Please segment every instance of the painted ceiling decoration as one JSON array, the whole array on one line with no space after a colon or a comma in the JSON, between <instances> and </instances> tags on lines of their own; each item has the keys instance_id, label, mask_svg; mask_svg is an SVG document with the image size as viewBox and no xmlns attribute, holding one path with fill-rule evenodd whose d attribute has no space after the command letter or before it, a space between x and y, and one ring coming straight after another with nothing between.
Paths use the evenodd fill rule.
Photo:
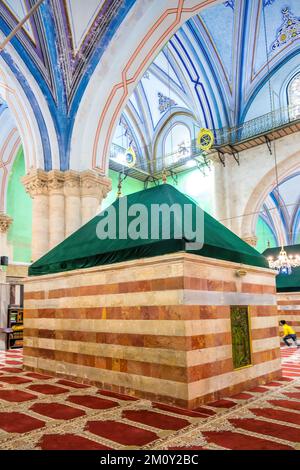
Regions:
<instances>
[{"instance_id":1,"label":"painted ceiling decoration","mask_svg":"<svg viewBox=\"0 0 300 470\"><path fill-rule=\"evenodd\" d=\"M196 128L204 127L213 130L230 127L241 126L245 122L270 112L269 79L272 79L272 86L279 97L274 105L279 108L289 105L286 91L282 91L282 85L300 71L299 61L296 60L300 51L300 4L298 0L259 0L254 2L247 0L233 0L224 2L206 9L186 22L177 32L157 57L144 75L130 99L124 111L128 123L138 136L142 134L146 143L140 139L139 145L142 150L146 146L148 154L155 150L155 139L159 138L160 129L171 119L173 123L182 120L182 113L190 113ZM193 139L195 135L191 124L190 128ZM159 114L157 110L157 95L159 99ZM273 47L276 41L280 42L279 46ZM165 132L169 129L166 125Z\"/></svg>"},{"instance_id":2,"label":"painted ceiling decoration","mask_svg":"<svg viewBox=\"0 0 300 470\"><path fill-rule=\"evenodd\" d=\"M235 0L227 0L229 1L225 1L224 4L225 7L229 7L234 10L235 6Z\"/></svg>"},{"instance_id":3,"label":"painted ceiling decoration","mask_svg":"<svg viewBox=\"0 0 300 470\"><path fill-rule=\"evenodd\" d=\"M13 42L23 60L29 58L40 70L56 100L58 99L56 88L59 84L49 80L54 68L60 68L63 79L68 107L70 105L81 80L87 73L91 74L93 56L98 61L119 24L135 0L91 0L84 2L80 0L45 0L37 11L25 24ZM34 4L36 0L3 0L0 5L1 21L1 28L3 32L13 29Z\"/></svg>"},{"instance_id":4,"label":"painted ceiling decoration","mask_svg":"<svg viewBox=\"0 0 300 470\"><path fill-rule=\"evenodd\" d=\"M26 66L40 87L47 101L58 136L61 158L61 169L67 169L70 139L76 112L87 84L112 37L136 0L91 0L84 2L80 0L45 0L39 8L25 24L13 39L11 43L20 59ZM0 29L6 37L36 2L35 0L2 0L0 4ZM1 55L23 86L25 79L14 59L4 51ZM42 117L39 122L43 142L48 141L47 129L43 128ZM24 90L30 102L34 100L27 87ZM51 169L51 154L50 161L45 162L46 169ZM45 154L49 154L49 149L44 149Z\"/></svg>"},{"instance_id":5,"label":"painted ceiling decoration","mask_svg":"<svg viewBox=\"0 0 300 470\"><path fill-rule=\"evenodd\" d=\"M235 0L228 0L223 3L225 7L229 7L234 10L235 6ZM263 0L263 6L265 7L274 3L276 1L274 0Z\"/></svg>"},{"instance_id":6,"label":"painted ceiling decoration","mask_svg":"<svg viewBox=\"0 0 300 470\"><path fill-rule=\"evenodd\" d=\"M42 23L41 17L39 13L35 13L23 26L16 36L11 42L20 56L31 70L34 76L37 70L40 76L50 90L54 90L54 81L50 58L46 39L45 30ZM22 0L9 0L0 2L0 30L7 36L10 32L27 13L32 6L34 2Z\"/></svg>"},{"instance_id":7,"label":"painted ceiling decoration","mask_svg":"<svg viewBox=\"0 0 300 470\"><path fill-rule=\"evenodd\" d=\"M300 223L300 200L299 195L300 173L293 173L279 184L279 192L277 188L272 191L264 202L260 216L272 234L278 247L280 244L289 245L299 243Z\"/></svg>"},{"instance_id":8,"label":"painted ceiling decoration","mask_svg":"<svg viewBox=\"0 0 300 470\"><path fill-rule=\"evenodd\" d=\"M276 41L272 45L272 50L275 51L276 49L281 47L289 42L293 41L300 36L300 17L296 17L290 11L288 7L287 7L282 10L283 19L283 23L278 32Z\"/></svg>"},{"instance_id":9,"label":"painted ceiling decoration","mask_svg":"<svg viewBox=\"0 0 300 470\"><path fill-rule=\"evenodd\" d=\"M167 110L173 106L176 106L177 104L174 100L164 95L160 92L158 92L158 107L161 114L164 114Z\"/></svg>"},{"instance_id":10,"label":"painted ceiling decoration","mask_svg":"<svg viewBox=\"0 0 300 470\"><path fill-rule=\"evenodd\" d=\"M242 125L244 121L266 113L268 81L271 76L278 90L289 75L297 72L293 59L300 53L300 7L299 0L232 0L222 2L203 11L189 20L178 30L145 73L124 110L127 132L132 134L134 145L151 159L153 155L154 141L161 133L166 121L177 115L194 122L196 126L213 130ZM26 23L11 42L15 53L12 57L7 50L2 52L1 56L21 84L31 104L38 123L43 142L46 170L51 169L52 161L50 139L39 104L22 70L26 67L40 88L47 102L58 138L61 170L69 169L70 140L77 110L87 85L108 44L136 0L44 0L41 6ZM0 30L6 37L37 0L1 0L0 5ZM278 102L278 107L286 104Z\"/></svg>"}]
</instances>

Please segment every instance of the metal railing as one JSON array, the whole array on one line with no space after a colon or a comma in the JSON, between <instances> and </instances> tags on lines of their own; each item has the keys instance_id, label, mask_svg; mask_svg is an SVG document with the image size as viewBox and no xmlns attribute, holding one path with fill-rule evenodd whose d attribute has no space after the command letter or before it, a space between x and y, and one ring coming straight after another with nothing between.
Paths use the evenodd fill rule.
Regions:
<instances>
[{"instance_id":1,"label":"metal railing","mask_svg":"<svg viewBox=\"0 0 300 470\"><path fill-rule=\"evenodd\" d=\"M206 155L197 145L196 139L192 139L190 146L181 146L175 151L171 153L162 155L158 155L149 162L146 162L144 158L136 151L136 164L131 168L127 165L125 159L126 149L112 142L110 150L110 168L119 171L125 171L131 174L138 172L155 176L160 173L165 169L180 169L186 165L190 160L197 160L197 166L207 166Z\"/></svg>"},{"instance_id":2,"label":"metal railing","mask_svg":"<svg viewBox=\"0 0 300 470\"><path fill-rule=\"evenodd\" d=\"M253 138L268 134L277 129L288 125L300 120L300 105L281 108L245 122L242 125L230 128L226 127L214 130L215 140L214 147L217 148L223 146L233 146L243 141L249 140ZM183 166L190 160L197 159L197 165L207 166L206 154L199 149L196 137L191 142L190 146L186 147L181 146L171 154L157 155L147 162L143 155L136 151L137 162L135 166L129 173L139 172L150 175L154 175L160 172L164 169L179 169ZM122 156L125 157L126 149L112 142L110 150L111 167L119 171L126 169L127 165L122 162ZM151 155L151 150L150 146L141 153ZM195 127L194 133L196 136L197 130Z\"/></svg>"},{"instance_id":3,"label":"metal railing","mask_svg":"<svg viewBox=\"0 0 300 470\"><path fill-rule=\"evenodd\" d=\"M245 140L253 138L269 133L278 128L280 128L300 119L300 105L281 108L245 122L242 125L230 128L226 127L215 130L215 146L233 145Z\"/></svg>"}]
</instances>

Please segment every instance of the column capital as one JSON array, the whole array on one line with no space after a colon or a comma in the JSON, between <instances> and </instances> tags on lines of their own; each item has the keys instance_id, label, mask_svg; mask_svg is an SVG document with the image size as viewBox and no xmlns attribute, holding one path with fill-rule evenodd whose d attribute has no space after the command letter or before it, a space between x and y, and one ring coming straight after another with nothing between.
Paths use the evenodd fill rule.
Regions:
<instances>
[{"instance_id":1,"label":"column capital","mask_svg":"<svg viewBox=\"0 0 300 470\"><path fill-rule=\"evenodd\" d=\"M59 170L52 170L47 173L48 181L48 188L49 194L63 194L64 185L65 179L65 173Z\"/></svg>"},{"instance_id":2,"label":"column capital","mask_svg":"<svg viewBox=\"0 0 300 470\"><path fill-rule=\"evenodd\" d=\"M80 176L79 172L73 170L69 170L65 172L65 182L64 187L66 197L67 196L80 196Z\"/></svg>"},{"instance_id":3,"label":"column capital","mask_svg":"<svg viewBox=\"0 0 300 470\"><path fill-rule=\"evenodd\" d=\"M252 234L253 235L247 235L242 237L243 241L244 241L250 245L254 247L256 247L258 240L257 236Z\"/></svg>"},{"instance_id":4,"label":"column capital","mask_svg":"<svg viewBox=\"0 0 300 470\"><path fill-rule=\"evenodd\" d=\"M39 195L48 195L48 174L46 171L39 169L32 169L29 173L22 178L22 181L25 187L25 191L33 198Z\"/></svg>"},{"instance_id":5,"label":"column capital","mask_svg":"<svg viewBox=\"0 0 300 470\"><path fill-rule=\"evenodd\" d=\"M2 212L0 212L0 233L6 233L8 230L13 221L13 219L6 214Z\"/></svg>"},{"instance_id":6,"label":"column capital","mask_svg":"<svg viewBox=\"0 0 300 470\"><path fill-rule=\"evenodd\" d=\"M85 197L93 197L100 200L106 197L108 193L111 189L111 181L109 178L102 176L96 172L92 170L87 170L80 173L80 179L81 195Z\"/></svg>"}]
</instances>

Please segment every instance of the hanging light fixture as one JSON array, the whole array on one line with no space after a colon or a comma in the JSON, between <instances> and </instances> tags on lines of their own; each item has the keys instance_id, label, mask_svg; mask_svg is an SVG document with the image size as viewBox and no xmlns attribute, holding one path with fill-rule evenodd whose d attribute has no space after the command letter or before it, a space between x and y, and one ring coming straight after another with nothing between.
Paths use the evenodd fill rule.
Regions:
<instances>
[{"instance_id":1,"label":"hanging light fixture","mask_svg":"<svg viewBox=\"0 0 300 470\"><path fill-rule=\"evenodd\" d=\"M275 260L272 256L268 258L269 265L271 269L275 269L277 272L277 274L283 274L290 275L292 272L292 268L299 267L300 265L300 256L298 255L293 256L291 255L288 256L286 251L285 250L283 246L277 258Z\"/></svg>"},{"instance_id":2,"label":"hanging light fixture","mask_svg":"<svg viewBox=\"0 0 300 470\"><path fill-rule=\"evenodd\" d=\"M300 256L298 255L293 256L291 255L288 256L286 251L284 247L284 243L281 235L281 249L277 258L269 257L268 260L270 268L276 270L277 274L283 274L288 275L292 274L292 268L299 267L300 265ZM263 12L264 32L268 74L269 78L268 81L270 104L272 120L272 128L276 127L275 126L274 121L274 112L275 108L274 103L274 97L272 93L269 52L268 50L267 33L265 11L264 6L262 6ZM275 167L276 186L278 194L279 206L279 210L281 216L282 213L282 203L284 206L284 201L281 202L279 183L278 170L276 147L276 143L275 138L273 142L274 152L274 158L275 162L274 169Z\"/></svg>"}]
</instances>

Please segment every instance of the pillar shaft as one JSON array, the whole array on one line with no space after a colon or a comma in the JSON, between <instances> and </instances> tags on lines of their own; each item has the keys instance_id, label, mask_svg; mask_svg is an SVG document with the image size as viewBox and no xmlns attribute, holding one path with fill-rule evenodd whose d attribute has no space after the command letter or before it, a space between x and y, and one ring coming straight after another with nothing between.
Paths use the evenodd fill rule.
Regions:
<instances>
[{"instance_id":1,"label":"pillar shaft","mask_svg":"<svg viewBox=\"0 0 300 470\"><path fill-rule=\"evenodd\" d=\"M83 196L81 202L81 209L82 225L84 225L85 224L97 214L97 210L99 206L98 198L91 197L87 196Z\"/></svg>"},{"instance_id":2,"label":"pillar shaft","mask_svg":"<svg viewBox=\"0 0 300 470\"><path fill-rule=\"evenodd\" d=\"M81 210L82 224L86 223L98 213L103 199L105 198L107 194L111 189L111 181L107 178L103 177L92 171L87 170L81 173L80 177L81 185Z\"/></svg>"},{"instance_id":3,"label":"pillar shaft","mask_svg":"<svg viewBox=\"0 0 300 470\"><path fill-rule=\"evenodd\" d=\"M36 260L46 252L49 246L49 202L48 195L40 194L35 196L32 207L33 212L32 217L32 259Z\"/></svg>"},{"instance_id":4,"label":"pillar shaft","mask_svg":"<svg viewBox=\"0 0 300 470\"><path fill-rule=\"evenodd\" d=\"M64 185L64 178L62 173L55 170L48 173L48 180L49 202L49 248L51 249L63 240L65 236L65 208Z\"/></svg>"},{"instance_id":5,"label":"pillar shaft","mask_svg":"<svg viewBox=\"0 0 300 470\"><path fill-rule=\"evenodd\" d=\"M62 172L58 170L54 170L47 172L40 170L32 170L22 179L26 190L33 199L32 256L33 261L37 259L59 243L82 225L95 216L103 199L111 188L111 181L107 178L103 177L91 170L80 172L70 171Z\"/></svg>"},{"instance_id":6,"label":"pillar shaft","mask_svg":"<svg viewBox=\"0 0 300 470\"><path fill-rule=\"evenodd\" d=\"M76 230L82 225L81 210L80 183L80 178L78 172L68 171L65 175L65 183L64 187L65 201L65 236L67 237Z\"/></svg>"},{"instance_id":7,"label":"pillar shaft","mask_svg":"<svg viewBox=\"0 0 300 470\"><path fill-rule=\"evenodd\" d=\"M223 224L229 228L230 222L228 219L228 208L226 203L227 199L226 182L226 173L222 164L218 161L214 161L214 214L217 220L221 220Z\"/></svg>"},{"instance_id":8,"label":"pillar shaft","mask_svg":"<svg viewBox=\"0 0 300 470\"><path fill-rule=\"evenodd\" d=\"M30 172L30 174L25 176L22 181L25 186L25 190L29 193L33 200L32 209L32 260L34 261L43 255L49 248L49 206L48 183L47 173L42 170L34 170Z\"/></svg>"}]
</instances>

